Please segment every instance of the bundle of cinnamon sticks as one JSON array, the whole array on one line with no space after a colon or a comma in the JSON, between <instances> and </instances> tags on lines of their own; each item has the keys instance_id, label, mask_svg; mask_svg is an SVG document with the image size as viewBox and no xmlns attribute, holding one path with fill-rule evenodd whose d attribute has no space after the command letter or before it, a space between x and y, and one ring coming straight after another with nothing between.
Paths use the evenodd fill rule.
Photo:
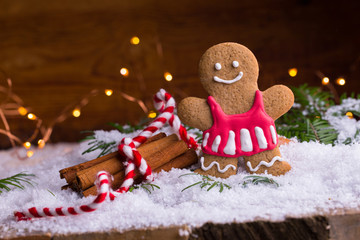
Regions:
<instances>
[{"instance_id":1,"label":"bundle of cinnamon sticks","mask_svg":"<svg viewBox=\"0 0 360 240\"><path fill-rule=\"evenodd\" d=\"M93 160L70 167L60 170L60 178L65 178L68 184L62 187L62 189L70 188L84 196L95 195L97 194L97 190L94 184L97 172L104 170L112 174L114 178L112 184L113 189L119 188L124 180L125 176L125 169L123 163L125 161L125 157L120 155L118 152L114 152ZM160 133L150 138L137 149L155 173L163 170L168 171L174 168L185 168L197 162L198 158L194 150L188 148L186 143L178 138L175 134L168 136L164 133ZM135 180L140 180L141 176L137 171Z\"/></svg>"}]
</instances>

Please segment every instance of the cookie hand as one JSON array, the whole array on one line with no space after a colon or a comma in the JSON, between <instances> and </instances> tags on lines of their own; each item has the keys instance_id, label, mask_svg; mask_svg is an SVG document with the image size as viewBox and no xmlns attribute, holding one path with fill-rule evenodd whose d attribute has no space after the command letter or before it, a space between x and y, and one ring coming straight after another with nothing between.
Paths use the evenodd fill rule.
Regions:
<instances>
[{"instance_id":1,"label":"cookie hand","mask_svg":"<svg viewBox=\"0 0 360 240\"><path fill-rule=\"evenodd\" d=\"M283 85L275 85L262 92L264 105L266 113L274 120L275 120L284 114L293 106L294 100L294 96L291 90L287 87Z\"/></svg>"},{"instance_id":2,"label":"cookie hand","mask_svg":"<svg viewBox=\"0 0 360 240\"><path fill-rule=\"evenodd\" d=\"M193 97L189 97L184 99L179 103L178 108L178 115L181 121L186 124L192 127L197 128L203 131L210 128L213 124L211 112L209 106L206 101L206 99L204 99Z\"/></svg>"}]
</instances>

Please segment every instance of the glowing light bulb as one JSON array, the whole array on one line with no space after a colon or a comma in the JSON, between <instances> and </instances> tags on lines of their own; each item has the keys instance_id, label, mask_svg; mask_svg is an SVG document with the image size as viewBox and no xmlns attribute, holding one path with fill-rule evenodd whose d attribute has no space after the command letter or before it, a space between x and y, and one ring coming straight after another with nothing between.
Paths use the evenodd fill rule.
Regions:
<instances>
[{"instance_id":1,"label":"glowing light bulb","mask_svg":"<svg viewBox=\"0 0 360 240\"><path fill-rule=\"evenodd\" d=\"M292 68L288 70L288 74L292 77L295 77L296 76L298 71L297 68Z\"/></svg>"},{"instance_id":2,"label":"glowing light bulb","mask_svg":"<svg viewBox=\"0 0 360 240\"><path fill-rule=\"evenodd\" d=\"M337 84L342 86L345 85L346 82L344 78L338 78L336 81Z\"/></svg>"},{"instance_id":3,"label":"glowing light bulb","mask_svg":"<svg viewBox=\"0 0 360 240\"><path fill-rule=\"evenodd\" d=\"M72 113L74 117L78 117L82 114L81 113L80 109L76 108L77 109L74 109Z\"/></svg>"},{"instance_id":4,"label":"glowing light bulb","mask_svg":"<svg viewBox=\"0 0 360 240\"><path fill-rule=\"evenodd\" d=\"M27 157L29 158L33 156L34 152L32 151L27 151Z\"/></svg>"},{"instance_id":5,"label":"glowing light bulb","mask_svg":"<svg viewBox=\"0 0 360 240\"><path fill-rule=\"evenodd\" d=\"M138 45L140 43L140 39L136 36L135 36L130 39L130 43L134 45Z\"/></svg>"},{"instance_id":6,"label":"glowing light bulb","mask_svg":"<svg viewBox=\"0 0 360 240\"><path fill-rule=\"evenodd\" d=\"M157 115L157 113L153 111L150 111L148 114L148 118L155 118Z\"/></svg>"},{"instance_id":7,"label":"glowing light bulb","mask_svg":"<svg viewBox=\"0 0 360 240\"><path fill-rule=\"evenodd\" d=\"M165 80L168 81L172 81L173 77L172 76L169 72L165 72L164 75Z\"/></svg>"},{"instance_id":8,"label":"glowing light bulb","mask_svg":"<svg viewBox=\"0 0 360 240\"><path fill-rule=\"evenodd\" d=\"M18 110L19 114L23 116L24 116L28 113L27 109L23 107L19 107Z\"/></svg>"},{"instance_id":9,"label":"glowing light bulb","mask_svg":"<svg viewBox=\"0 0 360 240\"><path fill-rule=\"evenodd\" d=\"M127 68L121 68L120 70L120 74L126 77L129 75L129 72Z\"/></svg>"},{"instance_id":10,"label":"glowing light bulb","mask_svg":"<svg viewBox=\"0 0 360 240\"><path fill-rule=\"evenodd\" d=\"M349 116L347 117L351 119L354 118L353 113L351 112L346 112L346 116Z\"/></svg>"},{"instance_id":11,"label":"glowing light bulb","mask_svg":"<svg viewBox=\"0 0 360 240\"><path fill-rule=\"evenodd\" d=\"M38 146L39 148L43 148L45 145L45 141L43 139L39 139L38 142Z\"/></svg>"},{"instance_id":12,"label":"glowing light bulb","mask_svg":"<svg viewBox=\"0 0 360 240\"><path fill-rule=\"evenodd\" d=\"M322 84L325 85L329 84L330 81L328 77L324 77L322 80Z\"/></svg>"},{"instance_id":13,"label":"glowing light bulb","mask_svg":"<svg viewBox=\"0 0 360 240\"><path fill-rule=\"evenodd\" d=\"M105 89L105 93L107 96L111 96L113 94L113 90L109 89Z\"/></svg>"},{"instance_id":14,"label":"glowing light bulb","mask_svg":"<svg viewBox=\"0 0 360 240\"><path fill-rule=\"evenodd\" d=\"M30 142L26 142L22 145L27 149L29 149L31 147L31 143Z\"/></svg>"},{"instance_id":15,"label":"glowing light bulb","mask_svg":"<svg viewBox=\"0 0 360 240\"><path fill-rule=\"evenodd\" d=\"M37 116L32 113L30 113L27 115L28 119L32 120L36 120L37 117L35 117Z\"/></svg>"}]
</instances>

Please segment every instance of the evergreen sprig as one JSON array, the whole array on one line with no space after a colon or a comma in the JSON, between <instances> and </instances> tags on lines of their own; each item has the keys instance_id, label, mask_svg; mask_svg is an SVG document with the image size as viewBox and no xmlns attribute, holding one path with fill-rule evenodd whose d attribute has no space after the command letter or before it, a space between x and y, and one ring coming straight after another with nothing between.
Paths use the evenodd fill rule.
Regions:
<instances>
[{"instance_id":1,"label":"evergreen sprig","mask_svg":"<svg viewBox=\"0 0 360 240\"><path fill-rule=\"evenodd\" d=\"M242 184L243 187L247 187L249 183L256 185L258 185L260 183L264 184L268 184L275 185L277 187L279 187L279 185L274 179L263 176L252 175L244 177L244 182Z\"/></svg>"},{"instance_id":2,"label":"evergreen sprig","mask_svg":"<svg viewBox=\"0 0 360 240\"><path fill-rule=\"evenodd\" d=\"M179 176L179 178L185 176L194 175L198 175L202 177L202 180L194 183L184 188L181 192L182 192L188 189L197 185L199 185L201 189L206 188L207 188L207 192L216 187L220 188L219 189L220 194L225 188L230 189L232 188L227 184L224 183L220 181L216 181L208 176L202 175L195 173L187 173L189 174L184 174Z\"/></svg>"},{"instance_id":3,"label":"evergreen sprig","mask_svg":"<svg viewBox=\"0 0 360 240\"><path fill-rule=\"evenodd\" d=\"M296 137L301 141L317 141L326 144L334 144L338 136L337 132L323 116L329 107L334 105L334 100L333 95L329 92L323 91L318 87L310 87L306 84L301 86L292 88L295 98L295 105L291 110L276 121L277 133L288 138Z\"/></svg>"},{"instance_id":4,"label":"evergreen sprig","mask_svg":"<svg viewBox=\"0 0 360 240\"><path fill-rule=\"evenodd\" d=\"M97 156L98 158L107 154L113 151L113 149L117 147L118 143L115 141L107 142L100 140L96 139L94 131L85 131L82 133L88 133L92 134L87 136L79 142L90 141L88 144L89 148L85 150L82 154L83 155L97 150L101 150L100 154ZM122 133L128 134L141 129L143 128L143 125L131 125L129 124L125 125L121 125L117 123L108 123L109 125L113 127L117 130Z\"/></svg>"},{"instance_id":5,"label":"evergreen sprig","mask_svg":"<svg viewBox=\"0 0 360 240\"><path fill-rule=\"evenodd\" d=\"M29 174L22 172L7 178L1 179L0 180L0 189L4 189L6 191L10 191L13 189L10 187L17 187L15 188L25 189L25 187L23 184L25 183L32 186L36 183L31 179L35 177L35 175L33 174ZM0 190L0 195L3 191Z\"/></svg>"},{"instance_id":6,"label":"evergreen sprig","mask_svg":"<svg viewBox=\"0 0 360 240\"><path fill-rule=\"evenodd\" d=\"M148 192L150 194L157 189L160 189L160 187L154 184L150 183L144 183L146 184L134 185L129 188L129 192L131 192L136 189L140 189L141 188Z\"/></svg>"}]
</instances>

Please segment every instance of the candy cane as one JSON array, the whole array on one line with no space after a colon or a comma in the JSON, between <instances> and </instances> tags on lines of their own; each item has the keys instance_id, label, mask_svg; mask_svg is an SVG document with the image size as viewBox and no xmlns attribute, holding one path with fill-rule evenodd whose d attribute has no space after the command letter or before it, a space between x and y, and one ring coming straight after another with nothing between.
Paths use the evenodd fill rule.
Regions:
<instances>
[{"instance_id":1,"label":"candy cane","mask_svg":"<svg viewBox=\"0 0 360 240\"><path fill-rule=\"evenodd\" d=\"M186 130L177 115L174 114L175 106L175 101L173 97L162 88L154 97L154 106L161 114L147 127L137 136L132 139L130 138L126 138L122 139L118 147L118 151L127 158L124 164L126 165L125 172L125 179L120 188L114 191L110 186L110 179L112 176L108 173L104 171L100 171L97 175L96 184L98 190L98 194L94 201L87 205L82 205L78 207L70 207L66 208L60 207L52 209L48 208L38 209L35 207L30 208L23 212L15 212L14 215L18 221L24 220L28 220L32 218L37 218L55 216L70 216L94 211L109 197L112 201L118 194L127 192L134 183L135 172L134 171L136 167L143 176L145 181L149 182L153 180L152 170L145 160L137 150L137 148L156 132L164 126L167 122L184 142L186 142L190 148L198 149L200 147L192 137L188 135Z\"/></svg>"}]
</instances>

